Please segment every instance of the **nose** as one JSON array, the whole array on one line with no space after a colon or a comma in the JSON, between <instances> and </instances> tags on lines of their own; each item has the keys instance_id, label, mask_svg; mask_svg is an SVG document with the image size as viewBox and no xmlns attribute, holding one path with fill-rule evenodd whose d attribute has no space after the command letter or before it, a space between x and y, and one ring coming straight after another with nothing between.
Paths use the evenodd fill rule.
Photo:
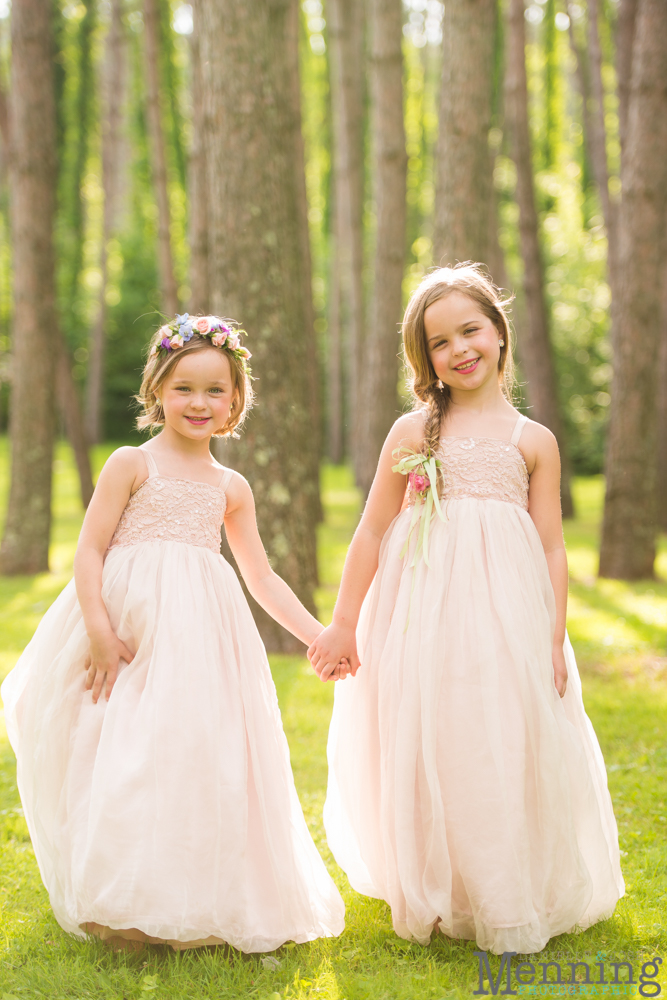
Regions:
<instances>
[{"instance_id":1,"label":"nose","mask_svg":"<svg viewBox=\"0 0 667 1000\"><path fill-rule=\"evenodd\" d=\"M454 342L452 352L455 356L464 355L468 352L469 346L466 340L462 337L457 337Z\"/></svg>"},{"instance_id":2,"label":"nose","mask_svg":"<svg viewBox=\"0 0 667 1000\"><path fill-rule=\"evenodd\" d=\"M197 393L192 396L190 401L190 405L192 409L199 410L207 409L206 408L208 404L205 395Z\"/></svg>"}]
</instances>

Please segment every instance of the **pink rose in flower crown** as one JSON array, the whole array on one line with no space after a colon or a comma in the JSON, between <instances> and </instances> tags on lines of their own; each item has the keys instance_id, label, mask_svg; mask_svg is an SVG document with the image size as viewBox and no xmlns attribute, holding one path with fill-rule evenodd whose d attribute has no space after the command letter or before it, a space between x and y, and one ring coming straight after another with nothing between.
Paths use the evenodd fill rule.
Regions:
<instances>
[{"instance_id":1,"label":"pink rose in flower crown","mask_svg":"<svg viewBox=\"0 0 667 1000\"><path fill-rule=\"evenodd\" d=\"M246 360L251 358L252 356L248 349L242 346L241 345L238 349L238 351L242 357L246 359Z\"/></svg>"},{"instance_id":2,"label":"pink rose in flower crown","mask_svg":"<svg viewBox=\"0 0 667 1000\"><path fill-rule=\"evenodd\" d=\"M231 335L228 343L228 347L233 350L237 350L240 346L241 342L238 334Z\"/></svg>"},{"instance_id":3,"label":"pink rose in flower crown","mask_svg":"<svg viewBox=\"0 0 667 1000\"><path fill-rule=\"evenodd\" d=\"M169 343L170 347L173 349L182 347L184 342L182 337L177 334L170 338Z\"/></svg>"},{"instance_id":4,"label":"pink rose in flower crown","mask_svg":"<svg viewBox=\"0 0 667 1000\"><path fill-rule=\"evenodd\" d=\"M158 333L160 337L160 340L163 340L165 338L169 339L172 335L172 330L168 324L164 324L159 330Z\"/></svg>"},{"instance_id":5,"label":"pink rose in flower crown","mask_svg":"<svg viewBox=\"0 0 667 1000\"><path fill-rule=\"evenodd\" d=\"M211 339L211 343L215 346L220 347L224 347L228 338L228 332L217 332Z\"/></svg>"},{"instance_id":6,"label":"pink rose in flower crown","mask_svg":"<svg viewBox=\"0 0 667 1000\"><path fill-rule=\"evenodd\" d=\"M430 481L428 476L419 474L414 472L411 472L408 477L409 485L414 492L421 493L425 492L430 487Z\"/></svg>"},{"instance_id":7,"label":"pink rose in flower crown","mask_svg":"<svg viewBox=\"0 0 667 1000\"><path fill-rule=\"evenodd\" d=\"M194 329L199 333L203 335L208 334L211 328L211 321L210 317L200 317L195 320L194 325Z\"/></svg>"}]
</instances>

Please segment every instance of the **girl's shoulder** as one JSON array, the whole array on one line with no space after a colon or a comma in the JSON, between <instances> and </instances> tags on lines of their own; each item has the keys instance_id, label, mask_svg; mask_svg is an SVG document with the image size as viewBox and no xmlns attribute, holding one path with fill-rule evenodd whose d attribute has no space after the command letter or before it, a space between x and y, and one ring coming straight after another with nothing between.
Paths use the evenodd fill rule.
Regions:
<instances>
[{"instance_id":1,"label":"girl's shoulder","mask_svg":"<svg viewBox=\"0 0 667 1000\"><path fill-rule=\"evenodd\" d=\"M131 493L135 492L148 476L148 465L141 446L121 446L109 455L100 474L100 478L107 478L112 477L116 480L127 481Z\"/></svg>"},{"instance_id":2,"label":"girl's shoulder","mask_svg":"<svg viewBox=\"0 0 667 1000\"><path fill-rule=\"evenodd\" d=\"M423 441L425 414L424 409L415 409L400 416L393 424L388 436L388 441L395 447L400 445L417 449L421 448Z\"/></svg>"},{"instance_id":3,"label":"girl's shoulder","mask_svg":"<svg viewBox=\"0 0 667 1000\"><path fill-rule=\"evenodd\" d=\"M524 457L530 475L539 463L552 462L559 462L559 449L555 435L546 426L531 419L527 418L521 430L518 446Z\"/></svg>"}]
</instances>

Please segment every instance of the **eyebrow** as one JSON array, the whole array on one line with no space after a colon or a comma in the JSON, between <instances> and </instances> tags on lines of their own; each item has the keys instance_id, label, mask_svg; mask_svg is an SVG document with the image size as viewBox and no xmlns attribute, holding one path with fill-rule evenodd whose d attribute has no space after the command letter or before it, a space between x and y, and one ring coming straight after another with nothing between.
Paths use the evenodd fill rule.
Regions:
<instances>
[{"instance_id":1,"label":"eyebrow","mask_svg":"<svg viewBox=\"0 0 667 1000\"><path fill-rule=\"evenodd\" d=\"M175 385L181 384L183 385L187 384L191 384L193 380L190 380L186 378L175 379L174 382ZM225 385L226 379L222 379L220 380L214 380L207 384L210 386Z\"/></svg>"}]
</instances>

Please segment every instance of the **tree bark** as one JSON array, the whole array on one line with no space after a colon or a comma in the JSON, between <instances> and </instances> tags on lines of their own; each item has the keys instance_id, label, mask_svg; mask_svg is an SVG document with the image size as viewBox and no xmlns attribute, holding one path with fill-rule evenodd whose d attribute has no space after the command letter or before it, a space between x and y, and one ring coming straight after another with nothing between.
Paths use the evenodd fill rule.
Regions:
<instances>
[{"instance_id":1,"label":"tree bark","mask_svg":"<svg viewBox=\"0 0 667 1000\"><path fill-rule=\"evenodd\" d=\"M118 228L119 218L122 119L125 84L125 33L122 15L122 0L112 0L111 19L106 38L102 75L102 111L101 136L102 182L104 193L103 232L100 265L102 277L97 315L90 335L87 395L87 420L89 441L97 444L103 437L103 392L105 332L107 314L106 299L108 276L108 244Z\"/></svg>"},{"instance_id":2,"label":"tree bark","mask_svg":"<svg viewBox=\"0 0 667 1000\"><path fill-rule=\"evenodd\" d=\"M55 103L54 98L52 16L51 5L43 0L13 0L11 23L12 51L10 113L12 149L10 172L12 237L14 251L12 384L10 418L12 467L10 493L5 531L0 550L0 571L4 574L26 574L48 570L48 553L51 519L51 488L54 423L54 372L57 353L51 332L55 314L53 231L57 176Z\"/></svg>"},{"instance_id":3,"label":"tree bark","mask_svg":"<svg viewBox=\"0 0 667 1000\"><path fill-rule=\"evenodd\" d=\"M315 345L304 196L305 183L298 95L296 37L297 0L260 0L244 6L229 0L199 0L195 11L200 34L204 113L204 152L209 200L208 223L209 271L214 311L237 318L246 327L259 400L239 440L226 447L227 459L249 479L255 495L259 528L274 569L287 581L307 607L313 611L316 576L316 512L319 493L317 436L313 434L312 365ZM255 606L256 618L268 649L280 651L302 649L300 644Z\"/></svg>"},{"instance_id":4,"label":"tree bark","mask_svg":"<svg viewBox=\"0 0 667 1000\"><path fill-rule=\"evenodd\" d=\"M657 425L657 485L658 525L660 530L667 532L667 267L664 267L661 328L659 354Z\"/></svg>"},{"instance_id":5,"label":"tree bark","mask_svg":"<svg viewBox=\"0 0 667 1000\"><path fill-rule=\"evenodd\" d=\"M400 411L398 401L399 339L398 326L401 318L402 288L405 255L407 162L403 114L402 5L400 0L370 0L371 130L376 227L372 290L364 366L364 395L366 399L363 416L361 449L357 469L358 484L366 494L370 488L384 439Z\"/></svg>"},{"instance_id":6,"label":"tree bark","mask_svg":"<svg viewBox=\"0 0 667 1000\"><path fill-rule=\"evenodd\" d=\"M618 254L617 237L617 205L611 200L609 190L609 176L606 146L606 135L603 80L602 75L602 57L599 34L599 9L598 0L588 0L588 51L590 60L591 92L591 108L589 117L591 162L603 210L608 242L608 268L612 298L617 282L617 258Z\"/></svg>"},{"instance_id":7,"label":"tree bark","mask_svg":"<svg viewBox=\"0 0 667 1000\"><path fill-rule=\"evenodd\" d=\"M334 203L332 217L333 222L331 238L331 261L329 271L329 298L327 343L328 347L327 376L327 428L328 434L327 449L329 460L335 464L343 462L344 453L343 412L342 345L342 303L341 274L342 264L338 212L338 206L335 200L336 191L334 188Z\"/></svg>"},{"instance_id":8,"label":"tree bark","mask_svg":"<svg viewBox=\"0 0 667 1000\"><path fill-rule=\"evenodd\" d=\"M607 457L607 480L600 560L601 576L635 580L653 576L657 527L656 481L657 463L656 417L659 345L661 336L667 202L667 4L663 0L639 0L637 7L625 148L622 159L622 197L619 242L619 300L613 316L614 371Z\"/></svg>"},{"instance_id":9,"label":"tree bark","mask_svg":"<svg viewBox=\"0 0 667 1000\"><path fill-rule=\"evenodd\" d=\"M190 218L190 301L189 308L192 313L208 312L210 295L208 272L208 244L207 225L208 205L205 163L203 146L204 136L204 108L202 82L200 27L195 17L190 42L193 119L193 132L188 167Z\"/></svg>"},{"instance_id":10,"label":"tree bark","mask_svg":"<svg viewBox=\"0 0 667 1000\"><path fill-rule=\"evenodd\" d=\"M341 297L341 317L345 325L343 334L347 364L348 452L356 463L360 447L360 374L362 370L364 342L363 236L364 192L364 147L365 47L364 3L359 0L327 0L327 14L330 60L332 115L333 122L334 194L336 216L336 251Z\"/></svg>"},{"instance_id":11,"label":"tree bark","mask_svg":"<svg viewBox=\"0 0 667 1000\"><path fill-rule=\"evenodd\" d=\"M170 229L170 213L165 142L160 99L160 33L159 8L157 0L144 0L144 24L146 55L147 93L147 115L150 144L153 182L158 210L158 260L163 306L168 316L174 316L179 309L177 286L174 271Z\"/></svg>"},{"instance_id":12,"label":"tree bark","mask_svg":"<svg viewBox=\"0 0 667 1000\"><path fill-rule=\"evenodd\" d=\"M564 517L573 517L573 506L570 488L570 468L562 418L559 405L549 328L549 321L544 284L544 271L535 198L528 107L528 96L525 57L525 33L524 0L510 0L507 34L507 66L505 84L506 112L510 127L513 157L517 171L516 195L519 208L519 231L524 270L523 280L527 319L519 346L522 367L527 379L526 390L532 418L548 427L556 437L560 449L562 466L561 499Z\"/></svg>"},{"instance_id":13,"label":"tree bark","mask_svg":"<svg viewBox=\"0 0 667 1000\"><path fill-rule=\"evenodd\" d=\"M630 84L632 70L633 54L637 9L639 0L620 0L617 23L616 36L616 64L617 86L619 105L619 136L622 156L626 146Z\"/></svg>"},{"instance_id":14,"label":"tree bark","mask_svg":"<svg viewBox=\"0 0 667 1000\"><path fill-rule=\"evenodd\" d=\"M437 168L434 219L434 260L438 265L471 260L488 263L491 252L489 219L492 190L492 166L488 141L493 109L494 45L497 22L497 0L451 0L445 6L443 29L443 63L440 102L439 131L436 158Z\"/></svg>"},{"instance_id":15,"label":"tree bark","mask_svg":"<svg viewBox=\"0 0 667 1000\"><path fill-rule=\"evenodd\" d=\"M81 499L84 508L88 508L94 489L88 447L88 440L82 417L78 388L72 376L72 363L64 337L61 333L54 338L54 347L58 352L56 373L57 397L58 405L64 421L66 434L72 448L79 477Z\"/></svg>"}]
</instances>

